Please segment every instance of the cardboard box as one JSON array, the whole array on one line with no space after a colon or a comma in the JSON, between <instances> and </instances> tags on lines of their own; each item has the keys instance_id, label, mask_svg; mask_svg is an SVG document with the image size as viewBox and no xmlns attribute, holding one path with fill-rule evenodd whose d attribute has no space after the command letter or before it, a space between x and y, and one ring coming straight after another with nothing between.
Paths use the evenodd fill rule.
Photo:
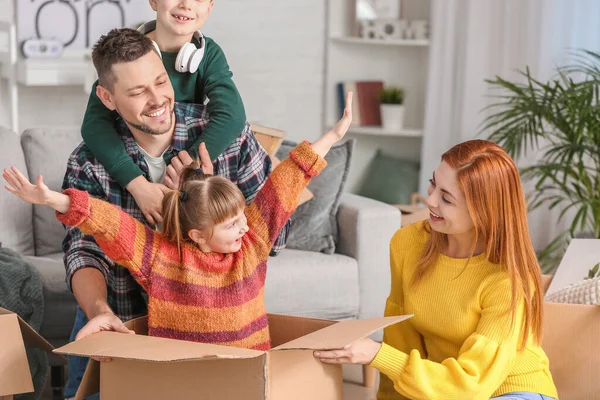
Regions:
<instances>
[{"instance_id":1,"label":"cardboard box","mask_svg":"<svg viewBox=\"0 0 600 400\"><path fill-rule=\"evenodd\" d=\"M594 305L587 305L552 303L545 302L544 307L544 329L542 346L550 360L550 370L558 390L559 398L567 400L600 400L600 381L597 376L600 369L600 306ZM600 260L600 240L588 239L573 239L554 277L544 276L544 288L548 291L561 289L587 276L587 270Z\"/></svg>"},{"instance_id":2,"label":"cardboard box","mask_svg":"<svg viewBox=\"0 0 600 400\"><path fill-rule=\"evenodd\" d=\"M558 290L580 281L587 277L589 270L593 268L596 264L600 262L600 239L572 239L570 242L566 252L563 257L548 289L548 293L552 293Z\"/></svg>"},{"instance_id":3,"label":"cardboard box","mask_svg":"<svg viewBox=\"0 0 600 400\"><path fill-rule=\"evenodd\" d=\"M90 361L77 395L75 399L82 399L93 393L100 392L102 400L136 398L148 400L159 399L191 399L196 398L222 400L342 400L342 372L341 365L324 364L313 357L313 350L342 348L380 329L411 317L403 316L338 322L325 320L278 315L269 315L269 323L273 348L268 352L147 336L147 318L141 318L127 322L128 327L135 331L136 335L108 332L101 332L57 349L56 353L112 358L111 362Z\"/></svg>"},{"instance_id":4,"label":"cardboard box","mask_svg":"<svg viewBox=\"0 0 600 400\"><path fill-rule=\"evenodd\" d=\"M395 205L401 212L401 227L403 227L419 221L421 221L429 218L430 211L426 205L426 200L421 196L417 193L412 193L411 204L406 205L400 204Z\"/></svg>"},{"instance_id":5,"label":"cardboard box","mask_svg":"<svg viewBox=\"0 0 600 400\"><path fill-rule=\"evenodd\" d=\"M67 362L65 358L52 353L54 347L44 339L22 319L16 314L6 309L0 307L0 399L12 399L13 395L17 394L33 392L34 390L26 353L24 346L43 349L52 357L60 357L61 361Z\"/></svg>"},{"instance_id":6,"label":"cardboard box","mask_svg":"<svg viewBox=\"0 0 600 400\"><path fill-rule=\"evenodd\" d=\"M278 150L282 143L285 136L285 132L281 130L276 129L257 124L251 124L251 128L257 140L270 156L274 156Z\"/></svg>"}]
</instances>

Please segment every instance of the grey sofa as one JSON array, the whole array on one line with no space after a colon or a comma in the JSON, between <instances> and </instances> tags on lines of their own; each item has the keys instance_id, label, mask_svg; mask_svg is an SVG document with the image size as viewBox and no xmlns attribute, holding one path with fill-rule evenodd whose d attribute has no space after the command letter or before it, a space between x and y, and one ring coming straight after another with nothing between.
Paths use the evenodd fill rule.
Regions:
<instances>
[{"instance_id":1,"label":"grey sofa","mask_svg":"<svg viewBox=\"0 0 600 400\"><path fill-rule=\"evenodd\" d=\"M332 319L372 318L383 315L385 300L389 292L389 241L400 225L400 213L396 208L373 200L344 193L337 217L340 235L336 253L331 255L288 249L270 260L265 291L267 312ZM61 246L65 231L50 208L28 205L3 189L0 192L0 243L24 255L41 273L45 306L41 334L55 346L61 346L68 341L76 309L76 301L66 285ZM60 190L68 156L81 140L78 127L26 130L21 136L0 127L0 150L1 168L14 165L34 180L40 173L51 190ZM381 334L377 333L373 337L380 340Z\"/></svg>"}]
</instances>

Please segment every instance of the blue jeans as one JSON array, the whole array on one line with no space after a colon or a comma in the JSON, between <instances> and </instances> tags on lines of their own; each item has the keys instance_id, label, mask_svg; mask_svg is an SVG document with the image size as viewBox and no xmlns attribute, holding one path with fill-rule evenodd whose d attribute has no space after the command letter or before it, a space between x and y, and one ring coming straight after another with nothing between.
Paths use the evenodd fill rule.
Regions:
<instances>
[{"instance_id":1,"label":"blue jeans","mask_svg":"<svg viewBox=\"0 0 600 400\"><path fill-rule=\"evenodd\" d=\"M506 393L502 395L495 397L489 400L499 399L502 400L556 400L552 398L541 394L526 392L512 392L510 393Z\"/></svg>"},{"instance_id":2,"label":"blue jeans","mask_svg":"<svg viewBox=\"0 0 600 400\"><path fill-rule=\"evenodd\" d=\"M65 398L74 397L79 387L89 360L87 357L67 356L69 361L67 366L68 370L68 379L65 387L64 394ZM70 338L70 342L74 341L76 336L81 329L88 321L83 311L78 306L74 324ZM99 400L99 393L86 397L86 400Z\"/></svg>"}]
</instances>

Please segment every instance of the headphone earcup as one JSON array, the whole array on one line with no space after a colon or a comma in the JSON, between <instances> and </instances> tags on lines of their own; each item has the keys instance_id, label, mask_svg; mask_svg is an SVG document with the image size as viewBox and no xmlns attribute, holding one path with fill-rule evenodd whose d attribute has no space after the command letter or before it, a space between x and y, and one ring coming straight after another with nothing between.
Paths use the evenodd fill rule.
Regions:
<instances>
[{"instance_id":1,"label":"headphone earcup","mask_svg":"<svg viewBox=\"0 0 600 400\"><path fill-rule=\"evenodd\" d=\"M192 55L189 62L189 67L188 69L190 73L194 73L197 70L204 55L204 47L195 50Z\"/></svg>"},{"instance_id":2,"label":"headphone earcup","mask_svg":"<svg viewBox=\"0 0 600 400\"><path fill-rule=\"evenodd\" d=\"M191 58L193 54L196 49L195 45L191 43L186 43L180 49L176 58L175 67L176 71L184 73L189 71L189 63Z\"/></svg>"},{"instance_id":3,"label":"headphone earcup","mask_svg":"<svg viewBox=\"0 0 600 400\"><path fill-rule=\"evenodd\" d=\"M154 48L161 59L162 59L162 54L160 49L158 45L155 41L152 40L152 45L153 43Z\"/></svg>"}]
</instances>

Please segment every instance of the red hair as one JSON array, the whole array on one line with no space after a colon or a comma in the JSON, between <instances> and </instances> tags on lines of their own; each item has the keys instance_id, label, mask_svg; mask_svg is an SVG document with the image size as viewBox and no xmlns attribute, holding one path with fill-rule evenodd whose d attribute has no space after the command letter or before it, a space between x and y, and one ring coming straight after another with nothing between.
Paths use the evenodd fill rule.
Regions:
<instances>
[{"instance_id":1,"label":"red hair","mask_svg":"<svg viewBox=\"0 0 600 400\"><path fill-rule=\"evenodd\" d=\"M481 243L488 261L499 265L507 271L512 286L512 305L513 323L518 300L522 297L525 304L525 324L520 347L525 346L530 334L538 344L541 342L542 328L543 297L541 287L541 273L529 234L526 203L518 170L514 162L502 147L492 142L483 140L472 140L458 144L443 154L442 160L456 171L458 184L465 197L468 210L474 225L475 238L472 249L471 257L477 245ZM413 282L417 283L435 263L447 243L447 235L432 230L427 222L423 225L429 230L431 234L417 267Z\"/></svg>"}]
</instances>

